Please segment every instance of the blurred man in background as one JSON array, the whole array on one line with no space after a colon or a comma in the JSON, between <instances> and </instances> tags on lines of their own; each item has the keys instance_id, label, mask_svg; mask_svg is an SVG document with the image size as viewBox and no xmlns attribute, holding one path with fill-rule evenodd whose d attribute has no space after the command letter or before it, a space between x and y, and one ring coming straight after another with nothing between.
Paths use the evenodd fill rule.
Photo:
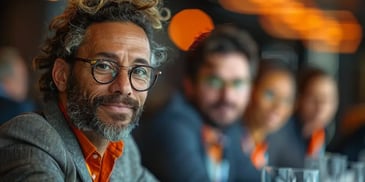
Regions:
<instances>
[{"instance_id":1,"label":"blurred man in background","mask_svg":"<svg viewBox=\"0 0 365 182\"><path fill-rule=\"evenodd\" d=\"M245 158L240 148L240 130L238 121L245 109L248 101L251 88L251 81L257 59L256 43L243 31L231 26L221 26L208 33L204 33L199 36L188 50L186 60L186 66L183 89L183 94L179 93L173 96L170 102L142 132L140 132L141 136L137 136L142 155L142 163L162 181L218 181L222 182L229 181L257 181L259 176L253 174L254 168L246 164L250 163L249 157Z\"/></svg>"},{"instance_id":2,"label":"blurred man in background","mask_svg":"<svg viewBox=\"0 0 365 182\"><path fill-rule=\"evenodd\" d=\"M0 50L0 111L0 124L23 112L31 111L35 108L32 103L28 101L26 101L28 93L29 86L28 81L28 70L25 62L16 48L10 47L1 47Z\"/></svg>"}]
</instances>

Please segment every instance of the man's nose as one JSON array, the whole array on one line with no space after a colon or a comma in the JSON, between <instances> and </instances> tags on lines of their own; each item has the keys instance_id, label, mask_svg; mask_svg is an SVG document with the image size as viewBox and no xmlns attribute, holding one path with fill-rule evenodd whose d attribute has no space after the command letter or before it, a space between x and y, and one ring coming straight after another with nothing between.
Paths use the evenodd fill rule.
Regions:
<instances>
[{"instance_id":1,"label":"man's nose","mask_svg":"<svg viewBox=\"0 0 365 182\"><path fill-rule=\"evenodd\" d=\"M113 93L119 92L120 93L123 95L132 93L133 90L131 84L128 73L128 70L124 69L120 69L120 71L116 78L115 79L112 83L111 88Z\"/></svg>"},{"instance_id":2,"label":"man's nose","mask_svg":"<svg viewBox=\"0 0 365 182\"><path fill-rule=\"evenodd\" d=\"M224 98L226 100L230 100L234 99L236 94L235 89L235 88L227 84L225 85L221 88L221 94L222 98Z\"/></svg>"}]
</instances>

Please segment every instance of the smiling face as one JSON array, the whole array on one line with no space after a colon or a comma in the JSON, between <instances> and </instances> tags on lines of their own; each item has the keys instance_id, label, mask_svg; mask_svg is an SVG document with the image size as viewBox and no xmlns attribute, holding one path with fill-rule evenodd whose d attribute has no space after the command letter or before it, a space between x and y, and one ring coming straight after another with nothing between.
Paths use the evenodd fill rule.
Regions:
<instances>
[{"instance_id":1,"label":"smiling face","mask_svg":"<svg viewBox=\"0 0 365 182\"><path fill-rule=\"evenodd\" d=\"M303 123L305 132L304 130L305 135L311 135L315 130L321 129L325 127L330 123L334 116L336 112L338 104L338 96L336 82L331 78L327 76L318 76L311 79L310 82L300 96L297 105L297 111L300 118Z\"/></svg>"},{"instance_id":2,"label":"smiling face","mask_svg":"<svg viewBox=\"0 0 365 182\"><path fill-rule=\"evenodd\" d=\"M295 88L293 87L295 86L293 78L287 73L283 71L277 70L272 70L264 74L256 83L253 88L252 97L246 114L251 115L247 122L252 122L249 124L265 130L268 134L277 130L286 122L292 111L294 103Z\"/></svg>"},{"instance_id":3,"label":"smiling face","mask_svg":"<svg viewBox=\"0 0 365 182\"><path fill-rule=\"evenodd\" d=\"M150 49L148 39L143 29L132 23L109 22L107 23L99 23L91 25L87 30L84 40L78 49L76 57L91 59L105 59L117 62L122 67L118 75L111 83L105 84L97 83L94 79L92 73L92 67L90 63L80 61L76 61L71 74L68 75L67 82L67 89L60 93L61 98L67 103L67 111L73 123L79 128L83 130L93 130L109 140L119 140L128 135L137 123L147 96L147 92L139 92L132 89L128 75L128 70L123 67L139 65L150 65Z\"/></svg>"},{"instance_id":4,"label":"smiling face","mask_svg":"<svg viewBox=\"0 0 365 182\"><path fill-rule=\"evenodd\" d=\"M206 61L199 71L197 76L198 80L193 86L192 99L196 106L202 113L205 119L214 124L223 127L229 125L237 119L243 112L246 106L250 89L250 72L247 58L243 54L235 53L215 53L206 57Z\"/></svg>"}]
</instances>

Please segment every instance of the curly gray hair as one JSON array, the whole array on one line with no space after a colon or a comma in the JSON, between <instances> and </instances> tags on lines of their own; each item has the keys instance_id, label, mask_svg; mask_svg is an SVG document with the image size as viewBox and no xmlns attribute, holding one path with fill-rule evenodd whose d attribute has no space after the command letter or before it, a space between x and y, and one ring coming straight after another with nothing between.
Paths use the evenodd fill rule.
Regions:
<instances>
[{"instance_id":1,"label":"curly gray hair","mask_svg":"<svg viewBox=\"0 0 365 182\"><path fill-rule=\"evenodd\" d=\"M52 34L45 42L42 49L43 54L38 56L34 60L34 66L36 69L45 70L39 81L39 86L45 100L55 98L58 92L55 88L52 77L52 71L54 63L57 58L61 58L72 64L74 55L79 46L82 42L84 38L86 30L93 23L110 21L131 22L141 27L146 33L150 43L151 51L151 64L154 66L159 66L166 58L166 49L153 41L153 29L162 29L161 16L159 11L160 5L159 0L70 0L68 5L63 13L53 19L49 27Z\"/></svg>"}]
</instances>

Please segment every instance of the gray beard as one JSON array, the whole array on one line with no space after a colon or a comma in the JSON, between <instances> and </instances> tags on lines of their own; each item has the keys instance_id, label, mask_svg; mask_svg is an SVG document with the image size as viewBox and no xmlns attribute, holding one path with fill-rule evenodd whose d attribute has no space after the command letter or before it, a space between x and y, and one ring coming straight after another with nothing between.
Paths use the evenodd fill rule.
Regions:
<instances>
[{"instance_id":1,"label":"gray beard","mask_svg":"<svg viewBox=\"0 0 365 182\"><path fill-rule=\"evenodd\" d=\"M116 94L105 96L100 96L90 100L88 96L82 94L82 90L77 83L77 81L69 81L68 85L67 96L68 101L67 106L67 112L70 119L73 124L79 129L85 131L94 131L111 141L118 141L123 139L129 136L131 132L139 123L139 119L143 111L143 107L138 105L138 102L128 97L124 97L120 94ZM97 114L97 108L103 103L107 103L109 102L121 102L128 105L132 106L134 111L131 118L124 114L118 114L112 115L112 121L103 121L98 118ZM118 126L113 120L127 120L128 118L132 121L126 126L122 125ZM72 76L70 80L76 80Z\"/></svg>"}]
</instances>

